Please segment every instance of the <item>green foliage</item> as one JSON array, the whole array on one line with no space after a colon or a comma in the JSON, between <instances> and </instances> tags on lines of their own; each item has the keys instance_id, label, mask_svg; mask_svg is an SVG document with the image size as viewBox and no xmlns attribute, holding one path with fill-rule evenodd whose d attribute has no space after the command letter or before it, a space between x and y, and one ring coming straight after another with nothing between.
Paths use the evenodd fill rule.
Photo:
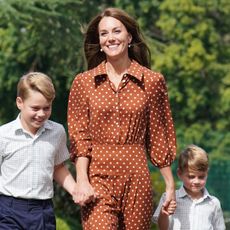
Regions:
<instances>
[{"instance_id":1,"label":"green foliage","mask_svg":"<svg viewBox=\"0 0 230 230\"><path fill-rule=\"evenodd\" d=\"M167 0L163 1L133 1L132 5L129 1L116 1L116 5L124 9L132 15L136 17L142 28L152 51L152 68L165 74L168 86L171 105L177 132L178 151L189 143L199 144L212 154L230 159L230 153L228 133L230 126L230 64L230 36L228 28L230 27L230 4L225 0L219 2L215 1L176 0L174 1Z\"/></svg>"},{"instance_id":2,"label":"green foliage","mask_svg":"<svg viewBox=\"0 0 230 230\"><path fill-rule=\"evenodd\" d=\"M66 221L58 217L57 216L56 221L57 230L71 230L67 223L66 222Z\"/></svg>"},{"instance_id":3,"label":"green foliage","mask_svg":"<svg viewBox=\"0 0 230 230\"><path fill-rule=\"evenodd\" d=\"M207 186L209 189L211 194L216 194L216 196L220 199L222 206L224 210L230 210L230 198L229 193L226 193L226 190L222 188L229 188L230 186L229 174L230 172L230 162L225 160L226 159L220 159L216 157L212 157L211 160L208 178L207 182Z\"/></svg>"},{"instance_id":4,"label":"green foliage","mask_svg":"<svg viewBox=\"0 0 230 230\"><path fill-rule=\"evenodd\" d=\"M213 152L220 156L225 155L229 160L229 139L227 139L227 134L230 127L230 108L229 85L230 78L229 74L230 66L229 62L230 58L229 51L229 32L224 26L230 27L230 21L228 16L230 11L230 5L225 1L221 1L217 6L216 1L188 1L178 0L174 1L166 0L160 4L160 16L155 25L161 29L163 45L158 45L158 51L154 57L153 63L154 67L162 72L167 78L171 105L177 130L178 144L179 149L190 143L200 144L211 153ZM224 25L226 26L221 25L223 20Z\"/></svg>"},{"instance_id":5,"label":"green foliage","mask_svg":"<svg viewBox=\"0 0 230 230\"><path fill-rule=\"evenodd\" d=\"M226 230L230 229L230 212L225 212L224 215L225 222L226 226Z\"/></svg>"},{"instance_id":6,"label":"green foliage","mask_svg":"<svg viewBox=\"0 0 230 230\"><path fill-rule=\"evenodd\" d=\"M57 216L56 217L56 224L57 230L82 230L81 224L76 220L75 216L70 217L62 216L64 215L59 215Z\"/></svg>"},{"instance_id":7,"label":"green foliage","mask_svg":"<svg viewBox=\"0 0 230 230\"><path fill-rule=\"evenodd\" d=\"M54 105L52 118L57 121L64 123L66 122L66 114L68 91L75 74L84 69L84 57L82 51L83 38L81 28L100 8L100 3L96 8L93 1L59 0L32 0L28 1L24 0L2 0L0 3L0 33L1 37L0 48L0 103L6 105L0 108L0 122L3 123L15 117L17 111L14 105L16 94L16 87L19 77L30 71L40 71L49 75L53 80L57 90L57 96ZM96 11L88 10L94 8ZM101 1L102 5L105 2Z\"/></svg>"},{"instance_id":8,"label":"green foliage","mask_svg":"<svg viewBox=\"0 0 230 230\"><path fill-rule=\"evenodd\" d=\"M0 2L0 31L1 35L0 52L1 59L0 64L0 75L1 73L0 88L1 92L0 101L8 106L0 109L0 118L2 122L15 116L16 111L12 109L13 107L16 94L16 85L19 78L23 74L32 70L45 72L53 78L56 88L60 88L62 86L64 90L58 93L57 99L67 97L65 90L67 89L68 81L68 76L73 76L77 66L76 61L79 54L79 44L73 42L74 37L80 38L80 32L76 25L78 18L71 9L78 7L80 3L76 1L66 1L60 4L60 1L3 1ZM82 59L79 59L78 66L82 65ZM59 109L56 107L55 112ZM70 48L69 44L72 44Z\"/></svg>"}]
</instances>

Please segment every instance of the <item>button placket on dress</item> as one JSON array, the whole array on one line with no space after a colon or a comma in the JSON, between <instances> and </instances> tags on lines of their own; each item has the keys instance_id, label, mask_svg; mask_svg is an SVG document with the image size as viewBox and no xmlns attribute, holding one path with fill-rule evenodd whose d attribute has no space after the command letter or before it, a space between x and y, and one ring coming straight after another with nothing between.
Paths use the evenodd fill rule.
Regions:
<instances>
[{"instance_id":1,"label":"button placket on dress","mask_svg":"<svg viewBox=\"0 0 230 230\"><path fill-rule=\"evenodd\" d=\"M126 74L124 74L120 83L118 87L118 89L116 89L114 84L110 81L109 80L109 84L115 95L115 124L117 131L116 143L119 144L121 140L121 126L120 109L120 95L122 90L127 84L129 80L128 75Z\"/></svg>"},{"instance_id":2,"label":"button placket on dress","mask_svg":"<svg viewBox=\"0 0 230 230\"><path fill-rule=\"evenodd\" d=\"M117 143L120 143L121 139L121 123L120 108L120 104L122 89L127 85L129 78L128 80L128 75L126 74L124 74L119 85L117 90L115 91L116 99L116 122L117 126L119 129L118 134Z\"/></svg>"},{"instance_id":3,"label":"button placket on dress","mask_svg":"<svg viewBox=\"0 0 230 230\"><path fill-rule=\"evenodd\" d=\"M116 106L115 104L116 108L116 125L118 129L116 142L119 143L120 141L120 112L119 105L120 107L119 103L120 105L119 100L120 100L119 95L119 89L115 92L116 102L115 100Z\"/></svg>"}]
</instances>

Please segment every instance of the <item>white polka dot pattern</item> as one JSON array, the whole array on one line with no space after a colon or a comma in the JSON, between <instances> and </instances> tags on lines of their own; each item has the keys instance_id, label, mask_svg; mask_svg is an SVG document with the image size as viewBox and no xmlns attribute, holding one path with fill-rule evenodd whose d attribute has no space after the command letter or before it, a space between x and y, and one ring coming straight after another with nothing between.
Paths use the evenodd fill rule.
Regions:
<instances>
[{"instance_id":1,"label":"white polka dot pattern","mask_svg":"<svg viewBox=\"0 0 230 230\"><path fill-rule=\"evenodd\" d=\"M109 230L149 230L151 223L151 216L153 215L152 194L150 179L150 175L148 174L141 174L114 176L95 176L91 178L91 183L103 199L99 199L95 202L87 205L82 208L82 214L83 228L89 230L100 230L104 229Z\"/></svg>"},{"instance_id":2,"label":"white polka dot pattern","mask_svg":"<svg viewBox=\"0 0 230 230\"><path fill-rule=\"evenodd\" d=\"M150 226L153 208L152 205L152 191L149 170L147 164L147 154L154 166L161 167L170 165L175 158L176 150L176 143L174 129L168 99L166 85L163 77L160 73L155 73L133 61L127 73L123 77L117 91L114 86L109 80L107 76L104 62L97 67L76 76L74 80L70 91L68 107L68 125L70 140L70 149L72 161L76 157L83 156L91 158L89 169L89 176L90 182L100 197L96 202L91 202L82 208L82 222L84 230L149 230Z\"/></svg>"},{"instance_id":3,"label":"white polka dot pattern","mask_svg":"<svg viewBox=\"0 0 230 230\"><path fill-rule=\"evenodd\" d=\"M103 145L107 148L111 145L118 145L123 147L132 145L146 147L145 151L150 157L151 162L158 167L170 166L175 157L176 153L176 142L174 128L167 93L166 85L163 76L146 68L141 66L133 60L127 73L123 78L118 90L115 90L113 84L109 81L107 76L104 62L97 67L76 76L70 91L68 107L68 127L70 139L70 150L72 159L79 156L86 156L91 157L93 153L93 159L101 161L106 160L111 161L103 170L112 171L110 164L121 164L118 162L124 160L133 162L141 158L142 164L138 161L138 167L141 169L146 162L138 151L130 152L128 146L127 151L123 151L123 157L116 162L112 158L108 159L111 156L102 147L100 151L94 151L94 146Z\"/></svg>"}]
</instances>

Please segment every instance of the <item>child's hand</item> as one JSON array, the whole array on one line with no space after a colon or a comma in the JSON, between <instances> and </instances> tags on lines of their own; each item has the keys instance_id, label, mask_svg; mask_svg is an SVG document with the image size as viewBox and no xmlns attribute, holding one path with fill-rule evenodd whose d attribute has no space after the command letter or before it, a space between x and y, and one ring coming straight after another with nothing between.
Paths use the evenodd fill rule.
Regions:
<instances>
[{"instance_id":1,"label":"child's hand","mask_svg":"<svg viewBox=\"0 0 230 230\"><path fill-rule=\"evenodd\" d=\"M161 209L162 213L163 213L168 216L174 214L174 213L176 209L176 201L175 200L171 200L167 206L166 207L163 203L162 207L162 211Z\"/></svg>"},{"instance_id":2,"label":"child's hand","mask_svg":"<svg viewBox=\"0 0 230 230\"><path fill-rule=\"evenodd\" d=\"M93 203L98 196L94 190L90 183L76 183L75 193L74 191L73 195L73 199L75 203L81 205L79 206L84 206L85 204L90 202L93 201Z\"/></svg>"}]
</instances>

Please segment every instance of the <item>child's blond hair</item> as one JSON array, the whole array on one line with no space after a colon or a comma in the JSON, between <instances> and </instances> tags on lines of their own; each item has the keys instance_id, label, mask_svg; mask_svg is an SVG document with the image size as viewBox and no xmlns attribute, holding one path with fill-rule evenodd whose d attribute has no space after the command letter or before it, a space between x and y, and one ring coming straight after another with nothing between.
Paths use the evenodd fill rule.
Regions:
<instances>
[{"instance_id":1,"label":"child's blond hair","mask_svg":"<svg viewBox=\"0 0 230 230\"><path fill-rule=\"evenodd\" d=\"M204 149L195 145L191 144L192 145L188 145L185 150L182 151L179 157L178 162L178 169L182 172L189 169L190 170L196 171L207 172L209 167L208 156L208 155Z\"/></svg>"},{"instance_id":2,"label":"child's blond hair","mask_svg":"<svg viewBox=\"0 0 230 230\"><path fill-rule=\"evenodd\" d=\"M17 96L22 98L24 100L28 98L30 90L36 91L41 93L48 101L53 101L53 100L55 97L55 89L51 79L46 75L40 72L31 72L27 74L22 76L19 81L17 87Z\"/></svg>"}]
</instances>

